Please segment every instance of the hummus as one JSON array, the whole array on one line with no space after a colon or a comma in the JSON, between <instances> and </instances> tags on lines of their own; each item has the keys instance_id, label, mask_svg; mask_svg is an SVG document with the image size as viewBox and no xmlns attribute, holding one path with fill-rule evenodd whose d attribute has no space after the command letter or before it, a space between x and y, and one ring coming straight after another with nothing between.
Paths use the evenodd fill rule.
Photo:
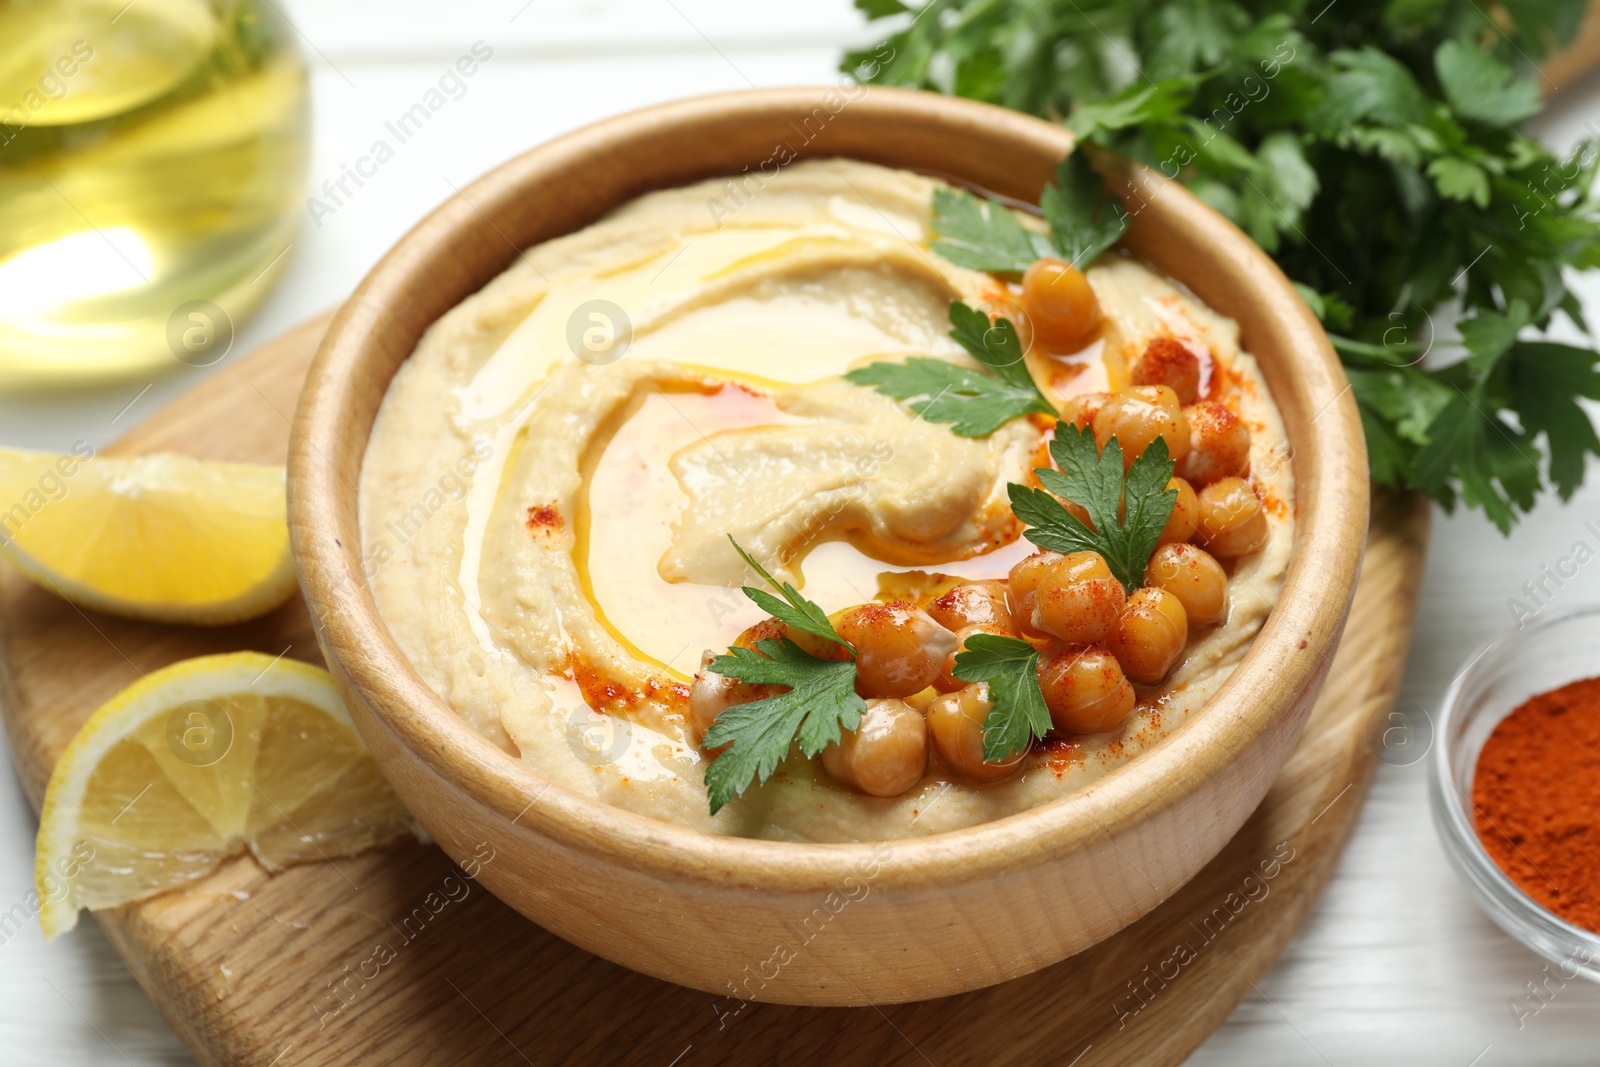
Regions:
<instances>
[{"instance_id":1,"label":"hummus","mask_svg":"<svg viewBox=\"0 0 1600 1067\"><path fill-rule=\"evenodd\" d=\"M1128 361L1155 335L1173 336L1204 356L1209 397L1227 400L1251 429L1251 475L1271 527L1265 547L1231 568L1227 620L1192 637L1181 663L1116 732L1035 747L1022 774L992 785L967 784L933 758L921 785L894 799L867 798L830 779L816 762L792 754L769 782L709 816L701 755L686 727L687 687L705 649L722 650L764 614L737 590L750 579L728 536L829 611L919 584L918 571L971 578L1001 577L1032 550L1008 505L1006 487L1040 464L1046 423L1017 418L985 438L965 438L840 375L867 362L925 355L976 366L947 333L951 300L982 306L1008 295L995 276L958 267L930 250L930 202L937 180L862 163L833 160L792 164L728 214L721 180L646 195L581 231L540 245L434 325L392 381L371 434L359 488L365 565L382 616L422 678L485 737L558 786L642 814L711 832L805 841L884 840L966 827L1061 798L1159 741L1204 705L1239 661L1275 601L1292 543L1293 492L1283 428L1253 359L1239 350L1237 327L1131 258L1109 252L1086 272L1108 324L1088 350L1067 356L1029 355L1030 371L1053 400L1126 384Z\"/></svg>"}]
</instances>

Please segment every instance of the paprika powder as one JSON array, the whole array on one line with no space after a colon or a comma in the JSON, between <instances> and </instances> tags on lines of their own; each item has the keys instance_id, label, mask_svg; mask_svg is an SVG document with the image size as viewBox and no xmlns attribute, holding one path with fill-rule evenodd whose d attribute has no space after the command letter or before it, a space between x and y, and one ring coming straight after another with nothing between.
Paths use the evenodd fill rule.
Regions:
<instances>
[{"instance_id":1,"label":"paprika powder","mask_svg":"<svg viewBox=\"0 0 1600 1067\"><path fill-rule=\"evenodd\" d=\"M1541 905L1571 924L1600 933L1600 678L1577 681L1529 699L1499 723L1485 743L1476 765L1472 793L1476 831L1490 857L1519 888Z\"/></svg>"}]
</instances>

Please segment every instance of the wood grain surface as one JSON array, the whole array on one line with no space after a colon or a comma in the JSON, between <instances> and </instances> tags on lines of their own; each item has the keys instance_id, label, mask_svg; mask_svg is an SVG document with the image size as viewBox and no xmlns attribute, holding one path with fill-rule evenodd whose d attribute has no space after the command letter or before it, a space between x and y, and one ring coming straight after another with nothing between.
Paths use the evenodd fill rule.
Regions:
<instances>
[{"instance_id":1,"label":"wood grain surface","mask_svg":"<svg viewBox=\"0 0 1600 1067\"><path fill-rule=\"evenodd\" d=\"M1261 806L1223 852L1181 891L1123 933L1053 967L975 994L878 1008L796 1008L720 998L645 977L589 955L516 915L432 847L413 846L268 875L244 857L191 887L96 916L137 979L202 1063L258 1067L362 1062L499 1064L593 1062L654 1065L753 1062L1091 1064L1165 1065L1181 1062L1231 1011L1283 949L1327 878L1358 812L1404 663L1426 539L1427 508L1412 497L1379 497L1353 613L1321 698L1297 748ZM25 789L36 808L53 761L92 709L141 674L186 656L243 648L318 660L308 621L298 601L252 624L215 630L176 629L84 614L0 569L0 707ZM229 368L118 442L117 451L173 450L209 458L271 462L286 455L293 403L324 319L298 329Z\"/></svg>"}]
</instances>

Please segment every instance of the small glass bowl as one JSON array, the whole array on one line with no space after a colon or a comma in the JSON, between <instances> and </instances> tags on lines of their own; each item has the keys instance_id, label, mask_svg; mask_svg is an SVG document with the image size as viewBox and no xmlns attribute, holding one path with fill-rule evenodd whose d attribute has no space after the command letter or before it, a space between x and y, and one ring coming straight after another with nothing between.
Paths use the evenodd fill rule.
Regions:
<instances>
[{"instance_id":1,"label":"small glass bowl","mask_svg":"<svg viewBox=\"0 0 1600 1067\"><path fill-rule=\"evenodd\" d=\"M1563 920L1536 902L1513 883L1488 854L1478 837L1470 811L1474 771L1482 747L1500 720L1529 698L1577 680L1600 676L1600 606L1542 614L1522 627L1499 635L1470 659L1449 688L1436 729L1437 742L1430 761L1430 796L1435 825L1449 860L1485 912L1503 930L1561 969L1565 976L1579 975L1600 983L1600 936Z\"/></svg>"}]
</instances>

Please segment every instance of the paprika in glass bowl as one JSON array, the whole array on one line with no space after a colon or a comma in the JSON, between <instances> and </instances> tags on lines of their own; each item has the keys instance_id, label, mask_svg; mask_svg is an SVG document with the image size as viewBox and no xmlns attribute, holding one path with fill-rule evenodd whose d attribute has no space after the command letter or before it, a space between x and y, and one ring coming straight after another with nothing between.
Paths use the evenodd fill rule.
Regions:
<instances>
[{"instance_id":1,"label":"paprika in glass bowl","mask_svg":"<svg viewBox=\"0 0 1600 1067\"><path fill-rule=\"evenodd\" d=\"M1584 926L1600 926L1600 861L1591 862L1583 851L1600 849L1600 687L1600 606L1543 614L1491 641L1467 662L1450 687L1442 709L1430 765L1430 791L1435 824L1448 857L1478 903L1499 927L1557 966L1564 977L1582 976L1600 983L1600 932Z\"/></svg>"}]
</instances>

